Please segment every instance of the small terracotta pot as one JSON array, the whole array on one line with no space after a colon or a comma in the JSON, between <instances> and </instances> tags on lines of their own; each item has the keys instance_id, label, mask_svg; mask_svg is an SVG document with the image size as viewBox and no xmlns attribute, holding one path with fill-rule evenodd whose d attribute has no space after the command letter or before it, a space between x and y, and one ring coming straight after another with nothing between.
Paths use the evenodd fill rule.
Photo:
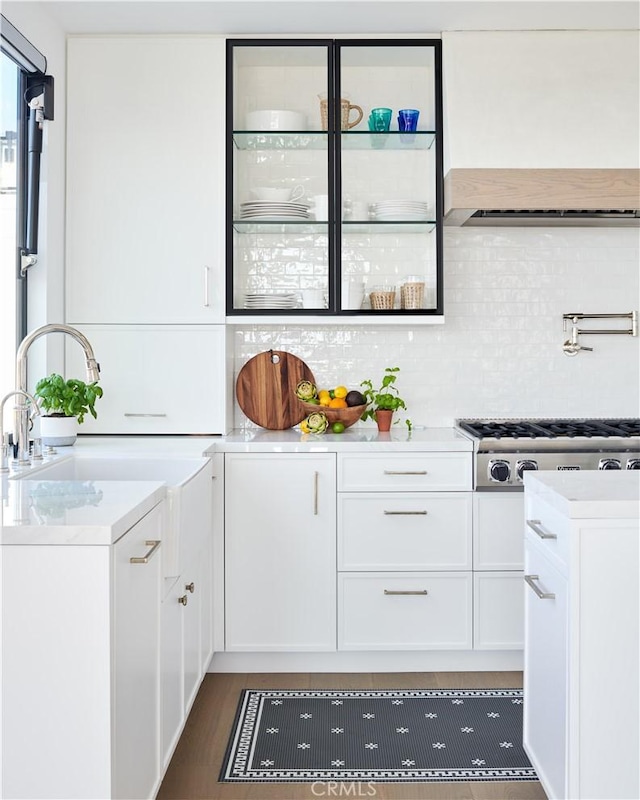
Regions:
<instances>
[{"instance_id":1,"label":"small terracotta pot","mask_svg":"<svg viewBox=\"0 0 640 800\"><path fill-rule=\"evenodd\" d=\"M389 432L391 427L392 419L394 411L390 410L378 409L375 413L375 418L380 432Z\"/></svg>"}]
</instances>

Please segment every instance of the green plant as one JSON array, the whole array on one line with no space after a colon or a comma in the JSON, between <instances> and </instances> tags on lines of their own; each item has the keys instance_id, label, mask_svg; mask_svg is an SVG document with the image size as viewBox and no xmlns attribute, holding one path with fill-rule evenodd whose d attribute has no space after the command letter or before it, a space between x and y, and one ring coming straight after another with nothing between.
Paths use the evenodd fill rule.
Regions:
<instances>
[{"instance_id":1,"label":"green plant","mask_svg":"<svg viewBox=\"0 0 640 800\"><path fill-rule=\"evenodd\" d=\"M62 416L77 417L79 424L84 421L85 414L90 413L93 417L98 418L94 406L97 399L103 396L103 389L95 382L88 384L80 380L74 379L65 380L61 375L54 373L42 379L37 383L34 395L40 399L40 405L43 411L48 412L53 416Z\"/></svg>"},{"instance_id":2,"label":"green plant","mask_svg":"<svg viewBox=\"0 0 640 800\"><path fill-rule=\"evenodd\" d=\"M362 420L371 419L375 419L376 410L385 410L396 411L400 409L407 410L406 403L400 395L395 384L399 367L392 368L386 368L379 388L375 389L372 381L369 379L362 381L360 385L364 388L364 393L368 406L362 416ZM411 420L407 418L404 421L410 431L412 427Z\"/></svg>"}]
</instances>

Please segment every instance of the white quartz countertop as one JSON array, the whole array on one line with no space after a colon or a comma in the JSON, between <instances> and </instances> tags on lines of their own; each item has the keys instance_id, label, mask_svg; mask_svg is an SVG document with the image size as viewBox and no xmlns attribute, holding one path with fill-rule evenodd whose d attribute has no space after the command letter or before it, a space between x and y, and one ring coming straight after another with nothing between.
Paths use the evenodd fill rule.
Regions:
<instances>
[{"instance_id":1,"label":"white quartz countertop","mask_svg":"<svg viewBox=\"0 0 640 800\"><path fill-rule=\"evenodd\" d=\"M2 477L2 525L0 529L0 544L5 545L109 545L115 542L166 496L165 483L153 481L48 481L33 479L14 480Z\"/></svg>"},{"instance_id":2,"label":"white quartz countertop","mask_svg":"<svg viewBox=\"0 0 640 800\"><path fill-rule=\"evenodd\" d=\"M615 518L640 519L640 471L594 471L528 472L524 473L525 492L539 496L546 502L569 518Z\"/></svg>"}]
</instances>

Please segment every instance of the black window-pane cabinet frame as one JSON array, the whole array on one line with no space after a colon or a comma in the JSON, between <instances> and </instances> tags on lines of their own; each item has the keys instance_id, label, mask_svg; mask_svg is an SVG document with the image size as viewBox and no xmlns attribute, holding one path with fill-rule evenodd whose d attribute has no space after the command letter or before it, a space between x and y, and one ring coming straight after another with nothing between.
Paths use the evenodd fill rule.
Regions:
<instances>
[{"instance_id":1,"label":"black window-pane cabinet frame","mask_svg":"<svg viewBox=\"0 0 640 800\"><path fill-rule=\"evenodd\" d=\"M230 317L261 317L266 321L274 317L286 321L286 317L331 317L339 321L354 317L365 318L373 324L381 318L392 317L399 322L406 318L407 322L418 317L442 317L444 313L443 251L444 186L443 159L442 40L432 38L398 39L323 39L303 38L269 39L228 39L226 45L226 208L225 223L226 245L226 314ZM328 136L327 155L329 208L328 237L328 309L254 309L234 308L234 140L234 49L242 47L283 48L307 46L327 48ZM341 214L337 213L342 195L342 155L339 102L341 95L341 77L342 51L347 48L367 48L427 47L433 50L434 65L435 173L435 229L424 236L435 236L436 260L435 307L416 310L395 309L391 310L341 309L341 271L342 231Z\"/></svg>"}]
</instances>

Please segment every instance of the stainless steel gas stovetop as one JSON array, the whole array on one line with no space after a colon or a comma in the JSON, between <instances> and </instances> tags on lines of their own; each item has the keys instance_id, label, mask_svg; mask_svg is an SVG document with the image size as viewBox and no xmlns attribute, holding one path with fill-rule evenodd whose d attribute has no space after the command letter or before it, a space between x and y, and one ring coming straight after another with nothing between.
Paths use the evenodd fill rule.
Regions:
<instances>
[{"instance_id":1,"label":"stainless steel gas stovetop","mask_svg":"<svg viewBox=\"0 0 640 800\"><path fill-rule=\"evenodd\" d=\"M475 441L475 488L481 490L522 489L524 471L530 470L603 470L640 469L640 418L613 419L564 419L511 419L481 420L463 419L457 421L458 427Z\"/></svg>"}]
</instances>

